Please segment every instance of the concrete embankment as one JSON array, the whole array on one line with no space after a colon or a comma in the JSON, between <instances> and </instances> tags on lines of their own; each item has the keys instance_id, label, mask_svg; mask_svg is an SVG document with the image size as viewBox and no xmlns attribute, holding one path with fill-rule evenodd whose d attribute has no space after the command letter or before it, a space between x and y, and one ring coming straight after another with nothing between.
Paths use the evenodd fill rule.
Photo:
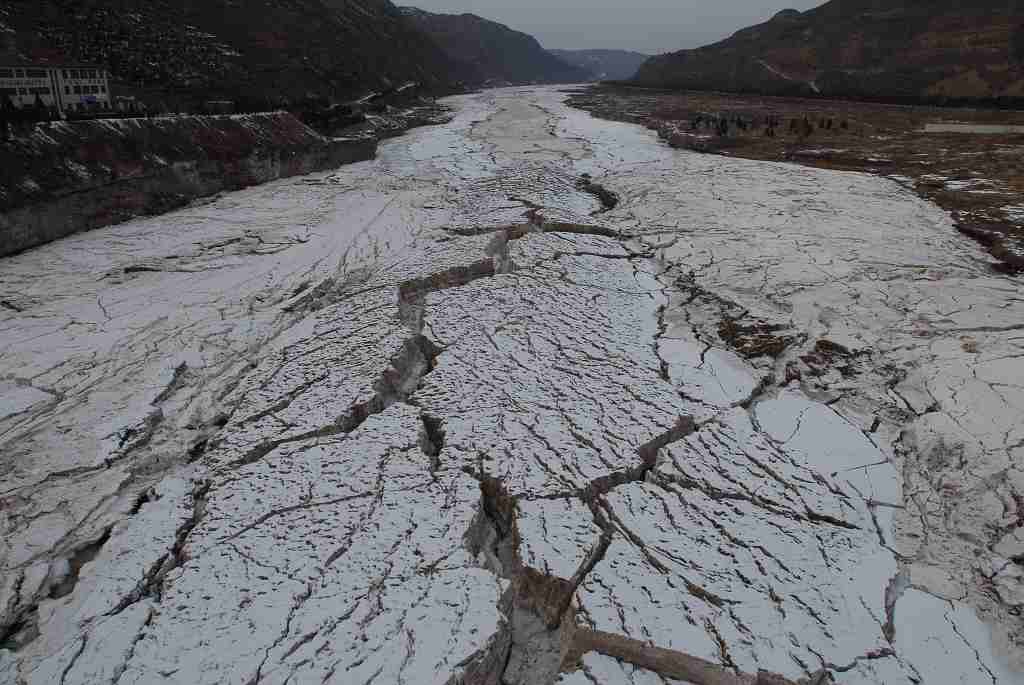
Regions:
<instances>
[{"instance_id":1,"label":"concrete embankment","mask_svg":"<svg viewBox=\"0 0 1024 685\"><path fill-rule=\"evenodd\" d=\"M227 116L190 116L80 122L57 122L41 124L0 144L0 256L10 255L78 232L117 223L135 216L161 213L184 205L197 198L288 177L333 168L346 163L371 159L376 151L377 137L325 138L287 112Z\"/></svg>"}]
</instances>

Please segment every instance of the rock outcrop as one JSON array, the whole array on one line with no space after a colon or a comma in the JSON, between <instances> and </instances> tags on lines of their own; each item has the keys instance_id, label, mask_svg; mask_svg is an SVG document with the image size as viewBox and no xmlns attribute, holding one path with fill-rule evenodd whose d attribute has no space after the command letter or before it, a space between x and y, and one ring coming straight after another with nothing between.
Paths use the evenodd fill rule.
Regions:
<instances>
[{"instance_id":1,"label":"rock outcrop","mask_svg":"<svg viewBox=\"0 0 1024 685\"><path fill-rule=\"evenodd\" d=\"M349 138L325 138L286 112L212 117L193 116L140 119L44 123L0 146L0 256L9 255L80 231L116 223L138 215L157 214L179 207L197 198L282 178L332 168L345 163L373 158L377 139L371 135Z\"/></svg>"},{"instance_id":2,"label":"rock outcrop","mask_svg":"<svg viewBox=\"0 0 1024 685\"><path fill-rule=\"evenodd\" d=\"M560 83L592 81L594 77L590 70L571 65L544 49L534 37L472 14L435 14L411 7L406 7L401 10L412 23L433 38L449 57L473 70L478 80L489 84Z\"/></svg>"},{"instance_id":3,"label":"rock outcrop","mask_svg":"<svg viewBox=\"0 0 1024 685\"><path fill-rule=\"evenodd\" d=\"M799 95L803 94L910 99L967 99L1024 98L1024 4L1017 0L983 0L966 4L952 0L834 0L807 12L785 10L763 24L747 28L718 43L693 50L685 50L652 58L638 71L634 82L647 86Z\"/></svg>"}]
</instances>

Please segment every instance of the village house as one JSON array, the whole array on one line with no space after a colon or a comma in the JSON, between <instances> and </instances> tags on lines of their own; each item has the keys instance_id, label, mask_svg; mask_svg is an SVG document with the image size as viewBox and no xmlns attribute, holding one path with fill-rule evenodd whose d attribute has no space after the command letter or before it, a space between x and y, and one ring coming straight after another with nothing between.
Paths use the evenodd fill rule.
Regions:
<instances>
[{"instance_id":1,"label":"village house","mask_svg":"<svg viewBox=\"0 0 1024 685\"><path fill-rule=\"evenodd\" d=\"M37 65L23 64L7 65L0 62L0 97L4 97L17 107L31 107L41 102L43 106L67 113L96 111L109 109L111 100L108 71L94 65Z\"/></svg>"}]
</instances>

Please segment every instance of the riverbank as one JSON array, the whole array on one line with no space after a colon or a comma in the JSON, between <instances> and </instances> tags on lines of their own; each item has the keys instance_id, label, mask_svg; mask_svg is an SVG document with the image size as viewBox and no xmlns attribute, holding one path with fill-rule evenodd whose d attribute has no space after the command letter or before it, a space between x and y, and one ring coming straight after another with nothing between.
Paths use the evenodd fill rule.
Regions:
<instances>
[{"instance_id":1,"label":"riverbank","mask_svg":"<svg viewBox=\"0 0 1024 685\"><path fill-rule=\"evenodd\" d=\"M674 93L613 86L596 86L574 93L568 104L605 119L641 124L655 131L672 147L747 159L789 162L817 168L865 172L893 179L950 212L957 230L984 244L1002 272L1024 272L1024 127L1024 112L894 105L836 100L761 96L691 91Z\"/></svg>"},{"instance_id":2,"label":"riverbank","mask_svg":"<svg viewBox=\"0 0 1024 685\"><path fill-rule=\"evenodd\" d=\"M286 111L226 116L181 116L39 124L0 144L0 258L79 232L115 224L137 216L158 215L184 206L197 199L274 180L311 173L374 158L379 140L400 134L412 127L439 122L441 115L437 107L414 107L377 117L334 136L322 135Z\"/></svg>"}]
</instances>

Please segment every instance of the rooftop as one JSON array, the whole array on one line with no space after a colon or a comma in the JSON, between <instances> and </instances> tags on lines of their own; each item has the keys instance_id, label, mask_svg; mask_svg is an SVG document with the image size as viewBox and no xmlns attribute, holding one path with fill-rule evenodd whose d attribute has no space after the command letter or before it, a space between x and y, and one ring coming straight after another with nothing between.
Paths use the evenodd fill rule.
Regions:
<instances>
[{"instance_id":1,"label":"rooftop","mask_svg":"<svg viewBox=\"0 0 1024 685\"><path fill-rule=\"evenodd\" d=\"M54 63L32 62L20 60L0 60L0 68L37 68L78 69L98 69L108 71L107 67L98 64L76 63Z\"/></svg>"}]
</instances>

